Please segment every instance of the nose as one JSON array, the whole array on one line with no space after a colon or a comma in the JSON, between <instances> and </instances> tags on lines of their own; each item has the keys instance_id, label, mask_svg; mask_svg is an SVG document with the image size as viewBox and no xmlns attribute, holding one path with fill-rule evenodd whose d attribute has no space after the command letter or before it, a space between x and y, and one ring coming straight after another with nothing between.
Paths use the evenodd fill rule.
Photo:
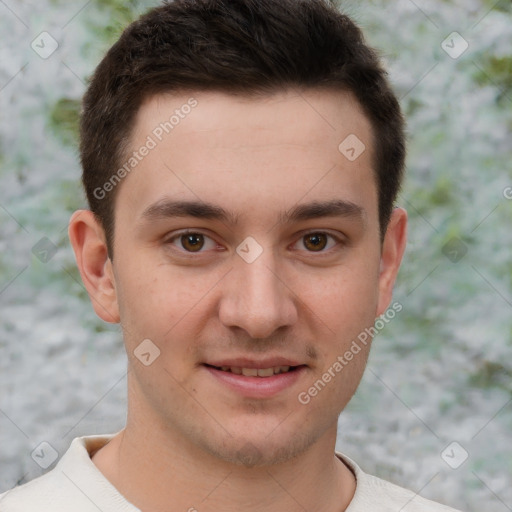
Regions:
<instances>
[{"instance_id":1,"label":"nose","mask_svg":"<svg viewBox=\"0 0 512 512\"><path fill-rule=\"evenodd\" d=\"M296 304L298 300L292 290L292 283L288 282L282 270L282 266L277 265L271 251L265 251L251 264L236 255L234 265L224 284L219 310L219 318L223 325L232 328L238 327L246 331L252 339L267 338L280 328L289 327L295 323L298 317Z\"/></svg>"}]
</instances>

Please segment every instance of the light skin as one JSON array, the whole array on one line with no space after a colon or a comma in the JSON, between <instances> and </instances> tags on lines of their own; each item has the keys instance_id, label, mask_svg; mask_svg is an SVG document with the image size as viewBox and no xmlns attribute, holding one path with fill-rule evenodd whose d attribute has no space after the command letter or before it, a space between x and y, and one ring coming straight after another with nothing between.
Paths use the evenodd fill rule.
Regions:
<instances>
[{"instance_id":1,"label":"light skin","mask_svg":"<svg viewBox=\"0 0 512 512\"><path fill-rule=\"evenodd\" d=\"M126 498L144 511L190 510L303 511L335 512L345 510L355 493L354 474L334 455L338 416L355 392L363 373L369 349L367 345L306 406L298 401L298 394L309 389L391 303L392 290L406 243L406 211L395 207L382 244L379 233L377 188L372 163L372 127L352 95L340 91L284 91L258 98L236 97L214 92L149 97L138 112L131 142L133 150L140 147L155 128L193 95L199 104L122 181L116 200L113 262L108 258L103 230L89 210L75 211L68 230L81 274L97 314L107 322L121 322L128 356L128 414L126 427L92 458L97 467ZM266 396L249 395L228 385L205 365L239 357L256 364L280 357L302 367L288 386ZM210 218L191 215L172 216L176 201L210 203L237 218ZM340 153L338 145L351 133L364 142L366 149L353 163ZM133 352L147 338L159 348L161 354L146 367ZM251 236L263 252L249 264L235 250ZM304 206L319 203L332 207L317 217ZM178 236L186 229L197 234L191 238Z\"/></svg>"}]
</instances>

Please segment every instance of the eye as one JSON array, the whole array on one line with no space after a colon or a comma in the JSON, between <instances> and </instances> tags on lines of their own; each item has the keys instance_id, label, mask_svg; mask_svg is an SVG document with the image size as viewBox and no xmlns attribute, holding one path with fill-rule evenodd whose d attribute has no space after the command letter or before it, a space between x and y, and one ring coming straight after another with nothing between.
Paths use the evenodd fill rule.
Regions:
<instances>
[{"instance_id":1,"label":"eye","mask_svg":"<svg viewBox=\"0 0 512 512\"><path fill-rule=\"evenodd\" d=\"M337 244L341 244L341 239L335 236L325 232L311 232L302 236L298 243L302 242L303 247L305 247L308 252L328 252L323 249L330 249ZM335 241L329 245L329 239Z\"/></svg>"},{"instance_id":2,"label":"eye","mask_svg":"<svg viewBox=\"0 0 512 512\"><path fill-rule=\"evenodd\" d=\"M167 244L174 245L176 241L183 251L191 253L200 253L203 248L210 249L215 248L217 244L209 237L199 232L185 231L174 235L166 241Z\"/></svg>"}]
</instances>

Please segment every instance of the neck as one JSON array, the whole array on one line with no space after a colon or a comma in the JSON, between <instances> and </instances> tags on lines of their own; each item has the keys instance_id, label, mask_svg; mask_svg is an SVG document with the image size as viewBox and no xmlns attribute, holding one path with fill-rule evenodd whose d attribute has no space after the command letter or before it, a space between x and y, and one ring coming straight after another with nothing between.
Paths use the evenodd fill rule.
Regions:
<instances>
[{"instance_id":1,"label":"neck","mask_svg":"<svg viewBox=\"0 0 512 512\"><path fill-rule=\"evenodd\" d=\"M322 438L303 453L285 462L273 465L250 468L229 463L199 448L168 428L157 427L146 419L144 425L128 416L127 426L92 458L95 465L127 500L140 509L155 512L168 512L171 504L173 510L193 512L233 511L242 509L248 512L257 511L273 512L314 510L318 512L340 512L346 509L355 492L355 479L351 471L335 456L336 424Z\"/></svg>"},{"instance_id":2,"label":"neck","mask_svg":"<svg viewBox=\"0 0 512 512\"><path fill-rule=\"evenodd\" d=\"M183 445L167 435L163 437L157 433L150 435L128 426L93 457L93 461L105 476L126 499L142 510L168 511L170 503L175 510L203 512L217 510L236 510L276 512L286 510L291 512L309 510L321 512L340 512L346 509L355 491L355 480L350 470L335 456L332 449L326 453L313 449L290 461L273 466L249 468L231 465L204 453L198 458L196 453L190 454Z\"/></svg>"}]
</instances>

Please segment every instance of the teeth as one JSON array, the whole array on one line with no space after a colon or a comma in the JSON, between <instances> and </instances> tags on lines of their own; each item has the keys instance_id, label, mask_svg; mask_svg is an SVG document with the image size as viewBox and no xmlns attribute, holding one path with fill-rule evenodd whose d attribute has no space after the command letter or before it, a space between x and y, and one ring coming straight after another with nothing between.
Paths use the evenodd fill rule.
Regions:
<instances>
[{"instance_id":1,"label":"teeth","mask_svg":"<svg viewBox=\"0 0 512 512\"><path fill-rule=\"evenodd\" d=\"M227 366L223 366L219 368L223 371L230 372L235 374L240 375L255 377L269 377L278 374L287 372L290 370L290 366L279 366L262 369L250 368L231 367Z\"/></svg>"}]
</instances>

